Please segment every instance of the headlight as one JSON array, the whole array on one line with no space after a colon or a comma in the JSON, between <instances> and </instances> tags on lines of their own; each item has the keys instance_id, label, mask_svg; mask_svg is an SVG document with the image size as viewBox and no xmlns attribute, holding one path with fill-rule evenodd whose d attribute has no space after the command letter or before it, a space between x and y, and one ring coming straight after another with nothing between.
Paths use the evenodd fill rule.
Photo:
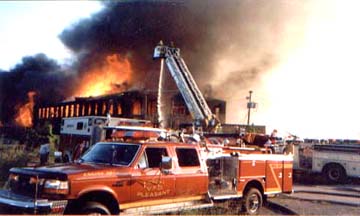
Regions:
<instances>
[{"instance_id":1,"label":"headlight","mask_svg":"<svg viewBox=\"0 0 360 216\"><path fill-rule=\"evenodd\" d=\"M45 180L44 186L43 189L44 193L55 194L68 194L69 188L69 186L68 181L52 180Z\"/></svg>"}]
</instances>

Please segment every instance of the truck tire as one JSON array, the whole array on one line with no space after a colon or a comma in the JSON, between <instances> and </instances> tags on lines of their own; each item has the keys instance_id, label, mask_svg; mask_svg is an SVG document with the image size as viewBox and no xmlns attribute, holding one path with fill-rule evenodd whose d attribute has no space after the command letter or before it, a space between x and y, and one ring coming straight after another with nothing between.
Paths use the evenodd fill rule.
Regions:
<instances>
[{"instance_id":1,"label":"truck tire","mask_svg":"<svg viewBox=\"0 0 360 216\"><path fill-rule=\"evenodd\" d=\"M250 188L245 195L243 199L243 207L242 205L243 210L246 214L253 215L258 214L263 202L262 196L260 192L257 188Z\"/></svg>"},{"instance_id":2,"label":"truck tire","mask_svg":"<svg viewBox=\"0 0 360 216\"><path fill-rule=\"evenodd\" d=\"M111 215L111 214L107 207L104 205L98 202L86 202L84 206L80 211L80 214L95 215Z\"/></svg>"},{"instance_id":3,"label":"truck tire","mask_svg":"<svg viewBox=\"0 0 360 216\"><path fill-rule=\"evenodd\" d=\"M327 165L324 170L325 171L324 173L327 180L331 183L343 183L346 178L346 173L344 169L341 165L337 164L329 164L331 165Z\"/></svg>"}]
</instances>

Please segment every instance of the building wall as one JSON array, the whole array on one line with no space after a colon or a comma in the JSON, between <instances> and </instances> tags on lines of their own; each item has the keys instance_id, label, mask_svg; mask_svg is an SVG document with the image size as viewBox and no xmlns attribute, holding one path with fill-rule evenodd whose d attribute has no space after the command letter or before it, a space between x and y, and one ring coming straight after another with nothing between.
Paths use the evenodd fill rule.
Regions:
<instances>
[{"instance_id":1,"label":"building wall","mask_svg":"<svg viewBox=\"0 0 360 216\"><path fill-rule=\"evenodd\" d=\"M149 120L156 123L157 119L157 97L156 93L151 93L136 91L131 91L122 93L97 97L76 98L72 101L63 102L55 104L40 105L36 105L34 109L34 125L43 124L46 122L53 124L55 132L59 133L61 119L65 117L94 116L106 116L108 112L112 117L133 118ZM177 128L182 123L192 123L192 118L181 96L177 95L171 98L171 112L167 114L168 127ZM208 103L213 113L217 115L221 122L224 123L225 119L226 102L209 98Z\"/></svg>"}]
</instances>

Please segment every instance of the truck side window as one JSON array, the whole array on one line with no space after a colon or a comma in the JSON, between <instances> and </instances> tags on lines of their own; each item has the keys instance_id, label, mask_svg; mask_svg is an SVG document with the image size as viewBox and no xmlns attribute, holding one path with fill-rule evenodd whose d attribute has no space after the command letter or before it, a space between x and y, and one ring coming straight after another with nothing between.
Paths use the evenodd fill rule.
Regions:
<instances>
[{"instance_id":1,"label":"truck side window","mask_svg":"<svg viewBox=\"0 0 360 216\"><path fill-rule=\"evenodd\" d=\"M160 167L161 159L162 161L162 156L168 156L166 149L167 148L146 148L145 152L146 154L149 167L150 168L158 168Z\"/></svg>"},{"instance_id":2,"label":"truck side window","mask_svg":"<svg viewBox=\"0 0 360 216\"><path fill-rule=\"evenodd\" d=\"M179 166L182 167L196 166L200 166L200 164L198 156L196 149L190 148L176 148L176 153L178 158Z\"/></svg>"}]
</instances>

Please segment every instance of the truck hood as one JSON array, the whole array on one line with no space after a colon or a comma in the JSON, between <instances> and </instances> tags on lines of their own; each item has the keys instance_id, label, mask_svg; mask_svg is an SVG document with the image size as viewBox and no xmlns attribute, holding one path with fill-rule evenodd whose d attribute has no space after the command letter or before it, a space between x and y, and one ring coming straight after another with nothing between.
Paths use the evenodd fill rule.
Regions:
<instances>
[{"instance_id":1,"label":"truck hood","mask_svg":"<svg viewBox=\"0 0 360 216\"><path fill-rule=\"evenodd\" d=\"M75 175L82 173L88 175L95 173L99 174L99 171L106 173L112 173L119 172L119 169L126 168L124 167L114 166L101 164L75 163L68 163L64 164L60 164L47 166L35 167L13 168L9 171L17 174L22 174L26 175L37 176L40 178L56 178L60 180L64 180L69 179L70 176Z\"/></svg>"}]
</instances>

